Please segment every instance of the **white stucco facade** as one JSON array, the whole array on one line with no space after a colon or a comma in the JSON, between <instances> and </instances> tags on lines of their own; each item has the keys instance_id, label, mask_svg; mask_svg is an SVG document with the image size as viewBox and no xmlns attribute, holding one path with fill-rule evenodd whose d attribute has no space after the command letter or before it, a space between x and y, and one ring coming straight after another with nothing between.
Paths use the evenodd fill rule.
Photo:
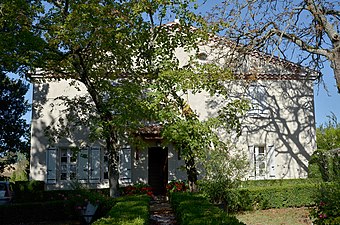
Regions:
<instances>
[{"instance_id":1,"label":"white stucco facade","mask_svg":"<svg viewBox=\"0 0 340 225\"><path fill-rule=\"evenodd\" d=\"M313 83L313 79L309 78L305 70L298 70L296 66L290 64L290 68L285 67L285 62L279 60L265 61L254 53L245 63L241 63L236 72L240 74L254 75L257 79L241 79L233 81L225 85L232 86L231 98L248 98L252 104L252 108L242 120L242 134L235 142L237 150L242 151L248 156L251 167L247 179L270 179L303 178L307 176L308 160L316 147L315 140L315 129ZM70 85L70 80L50 81L38 78L33 88L33 107L31 133L30 179L45 181L47 189L69 189L78 182L93 188L103 188L108 187L107 160L104 143L100 141L90 141L88 127L79 125L70 133L66 133L64 137L55 142L46 132L48 127L57 125L66 114L63 110L67 108L63 97L71 98L87 96L86 88L80 83ZM159 146L159 140L149 140L149 146L142 149L136 149L126 144L122 149L120 157L121 184L125 185L135 183L150 183L150 166L155 166L149 162L150 148ZM194 95L189 93L186 100L194 111L196 111L202 120L214 115L223 102L204 93ZM186 172L182 169L184 162L180 158L177 151L171 145L165 146L167 163L166 180L186 180ZM223 65L226 60L220 54L220 50L216 53L214 48L208 45L200 47L200 51L207 54L207 61ZM189 55L179 48L176 54L180 61L180 66L187 65Z\"/></svg>"}]
</instances>

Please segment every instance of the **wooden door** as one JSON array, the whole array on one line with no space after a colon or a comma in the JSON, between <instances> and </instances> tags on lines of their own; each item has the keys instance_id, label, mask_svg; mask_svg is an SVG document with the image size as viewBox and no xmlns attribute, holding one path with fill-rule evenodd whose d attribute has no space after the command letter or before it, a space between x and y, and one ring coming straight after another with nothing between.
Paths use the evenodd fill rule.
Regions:
<instances>
[{"instance_id":1,"label":"wooden door","mask_svg":"<svg viewBox=\"0 0 340 225\"><path fill-rule=\"evenodd\" d=\"M156 195L165 195L166 193L166 185L168 181L168 150L167 148L157 147L151 147L148 151L148 183L153 189L153 193Z\"/></svg>"}]
</instances>

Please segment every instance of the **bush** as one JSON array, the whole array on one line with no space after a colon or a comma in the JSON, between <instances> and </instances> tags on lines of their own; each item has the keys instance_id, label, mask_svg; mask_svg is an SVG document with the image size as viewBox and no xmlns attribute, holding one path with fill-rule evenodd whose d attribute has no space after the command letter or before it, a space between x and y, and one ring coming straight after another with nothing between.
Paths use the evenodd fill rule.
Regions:
<instances>
[{"instance_id":1,"label":"bush","mask_svg":"<svg viewBox=\"0 0 340 225\"><path fill-rule=\"evenodd\" d=\"M200 184L200 188L204 195L209 198L211 202L222 205L227 212L243 211L248 210L273 208L294 207L307 206L312 205L313 201L312 196L315 190L314 189L316 185L321 180L317 179L281 179L279 180L254 180L244 181L240 184L241 188L233 188L229 189L224 187L222 183L216 182L212 185L209 185L205 182Z\"/></svg>"},{"instance_id":2,"label":"bush","mask_svg":"<svg viewBox=\"0 0 340 225\"><path fill-rule=\"evenodd\" d=\"M185 192L173 192L170 197L171 197L170 201L174 210L176 214L177 220L179 224L186 225L195 224L193 225L202 224L212 224L217 225L221 224L240 225L246 225L239 221L234 217L230 216L220 209L210 203L207 199L202 196L196 194Z\"/></svg>"},{"instance_id":3,"label":"bush","mask_svg":"<svg viewBox=\"0 0 340 225\"><path fill-rule=\"evenodd\" d=\"M136 184L127 186L125 187L121 187L120 190L121 195L141 195L146 194L150 196L153 196L152 188L147 184L145 184L139 183L141 184Z\"/></svg>"},{"instance_id":4,"label":"bush","mask_svg":"<svg viewBox=\"0 0 340 225\"><path fill-rule=\"evenodd\" d=\"M331 150L323 150L319 149L313 153L309 162L308 171L308 177L311 178L317 178L321 179L326 182L330 181L334 181L339 178L340 172L340 151L339 149Z\"/></svg>"},{"instance_id":5,"label":"bush","mask_svg":"<svg viewBox=\"0 0 340 225\"><path fill-rule=\"evenodd\" d=\"M66 220L75 218L73 214L73 216L69 213L71 210L68 204L64 201L54 201L52 202L28 203L15 204L11 205L0 205L0 220L2 224L22 224L32 222L52 221L56 221L61 220L61 218Z\"/></svg>"},{"instance_id":6,"label":"bush","mask_svg":"<svg viewBox=\"0 0 340 225\"><path fill-rule=\"evenodd\" d=\"M311 216L313 219L313 224L319 225L330 224L340 224L340 181L333 183L325 183L320 185L318 191L315 195L315 199L316 205L311 211Z\"/></svg>"},{"instance_id":7,"label":"bush","mask_svg":"<svg viewBox=\"0 0 340 225\"><path fill-rule=\"evenodd\" d=\"M186 183L188 182L182 181L173 180L169 182L166 186L167 193L169 194L173 192L184 192L188 190L189 188L188 184Z\"/></svg>"},{"instance_id":8,"label":"bush","mask_svg":"<svg viewBox=\"0 0 340 225\"><path fill-rule=\"evenodd\" d=\"M310 178L306 179L280 179L260 180L251 180L243 181L240 186L243 187L257 187L276 186L297 185L302 184L313 184L317 183L322 182L322 180L317 178Z\"/></svg>"},{"instance_id":9,"label":"bush","mask_svg":"<svg viewBox=\"0 0 340 225\"><path fill-rule=\"evenodd\" d=\"M89 202L99 206L93 219L103 217L112 207L115 203L113 199L95 190L90 190L78 189L80 190L64 191L39 191L39 197L31 197L31 199L38 200L40 202L27 202L15 203L10 205L0 206L0 221L4 221L3 223L17 224L29 222L52 221L72 219L83 220L80 210L83 207ZM35 192L25 192L32 194ZM29 200L26 196L24 200Z\"/></svg>"},{"instance_id":10,"label":"bush","mask_svg":"<svg viewBox=\"0 0 340 225\"><path fill-rule=\"evenodd\" d=\"M15 198L14 200L17 202L33 202L42 201L45 183L42 181L16 181L15 183L11 183L12 188L14 192Z\"/></svg>"},{"instance_id":11,"label":"bush","mask_svg":"<svg viewBox=\"0 0 340 225\"><path fill-rule=\"evenodd\" d=\"M316 184L298 184L294 185L274 186L252 187L246 188L230 189L226 191L224 202L226 206L228 211L239 211L259 209L277 208L296 207L309 206L313 205L314 201L313 197L316 191Z\"/></svg>"},{"instance_id":12,"label":"bush","mask_svg":"<svg viewBox=\"0 0 340 225\"><path fill-rule=\"evenodd\" d=\"M149 218L149 207L150 197L146 195L134 195L130 196L126 196L115 199L117 203L111 209L105 218L101 218L93 223L93 225L103 225L108 224L113 225L117 224L122 225L141 225L148 224Z\"/></svg>"}]
</instances>

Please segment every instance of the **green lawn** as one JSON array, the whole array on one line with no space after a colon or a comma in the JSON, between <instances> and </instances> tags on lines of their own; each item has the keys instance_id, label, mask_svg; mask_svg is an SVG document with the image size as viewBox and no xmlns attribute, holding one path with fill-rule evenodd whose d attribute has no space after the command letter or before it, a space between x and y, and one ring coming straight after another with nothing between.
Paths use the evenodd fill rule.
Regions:
<instances>
[{"instance_id":1,"label":"green lawn","mask_svg":"<svg viewBox=\"0 0 340 225\"><path fill-rule=\"evenodd\" d=\"M308 208L286 208L284 209L276 209L260 210L248 212L244 212L236 215L237 218L248 225L311 225L312 223L309 217L309 212Z\"/></svg>"}]
</instances>

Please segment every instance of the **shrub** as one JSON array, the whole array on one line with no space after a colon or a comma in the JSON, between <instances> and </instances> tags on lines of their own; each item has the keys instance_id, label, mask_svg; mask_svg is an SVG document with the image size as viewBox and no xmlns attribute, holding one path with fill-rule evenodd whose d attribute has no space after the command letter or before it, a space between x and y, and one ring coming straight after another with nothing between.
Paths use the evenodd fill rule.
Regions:
<instances>
[{"instance_id":1,"label":"shrub","mask_svg":"<svg viewBox=\"0 0 340 225\"><path fill-rule=\"evenodd\" d=\"M323 180L324 181L333 181L339 178L340 172L340 151L339 149L331 150L323 150L319 149L313 153L309 162L308 171L308 177L311 178L318 178Z\"/></svg>"},{"instance_id":2,"label":"shrub","mask_svg":"<svg viewBox=\"0 0 340 225\"><path fill-rule=\"evenodd\" d=\"M149 218L149 205L150 197L146 195L134 195L130 196L125 196L115 199L117 203L110 210L105 218L101 218L93 223L93 225L103 225L108 224L113 225L117 224L122 225L141 225L148 224Z\"/></svg>"},{"instance_id":3,"label":"shrub","mask_svg":"<svg viewBox=\"0 0 340 225\"><path fill-rule=\"evenodd\" d=\"M33 202L42 201L45 183L42 181L15 181L17 182L11 184L12 188L14 192L16 202Z\"/></svg>"},{"instance_id":4,"label":"shrub","mask_svg":"<svg viewBox=\"0 0 340 225\"><path fill-rule=\"evenodd\" d=\"M187 182L183 181L179 181L173 180L174 181L170 181L166 186L166 189L168 193L168 194L174 192L184 192L188 190L189 188Z\"/></svg>"},{"instance_id":5,"label":"shrub","mask_svg":"<svg viewBox=\"0 0 340 225\"><path fill-rule=\"evenodd\" d=\"M245 225L241 222L234 217L227 214L223 211L210 203L207 199L200 195L195 194L186 192L173 192L170 197L171 203L174 210L176 214L177 220L182 225L212 224L217 225L221 224L240 225Z\"/></svg>"},{"instance_id":6,"label":"shrub","mask_svg":"<svg viewBox=\"0 0 340 225\"><path fill-rule=\"evenodd\" d=\"M334 183L324 183L319 186L318 191L315 195L315 199L316 205L311 211L311 216L313 219L313 224L319 225L330 224L340 224L340 182L336 182Z\"/></svg>"},{"instance_id":7,"label":"shrub","mask_svg":"<svg viewBox=\"0 0 340 225\"><path fill-rule=\"evenodd\" d=\"M144 184L140 183L138 184L130 185L125 187L121 187L120 190L121 194L124 195L140 195L145 194L151 196L153 196L152 188L147 184Z\"/></svg>"},{"instance_id":8,"label":"shrub","mask_svg":"<svg viewBox=\"0 0 340 225\"><path fill-rule=\"evenodd\" d=\"M115 203L113 199L95 190L91 190L79 189L80 190L58 191L40 191L40 196L38 197L30 198L38 201L15 203L10 205L3 206L0 210L0 221L4 221L3 223L17 224L28 222L53 221L64 219L78 219L79 221L83 220L82 216L80 212L80 207L84 207L89 202L99 206L93 218L98 218L104 216L111 208ZM32 194L35 192L26 192ZM20 212L20 216L18 216L18 212ZM27 196L25 200L29 199Z\"/></svg>"},{"instance_id":9,"label":"shrub","mask_svg":"<svg viewBox=\"0 0 340 225\"><path fill-rule=\"evenodd\" d=\"M24 224L32 222L36 222L37 223L43 221L57 221L62 218L66 220L75 218L73 214L73 216L69 213L71 210L68 204L64 201L55 201L51 202L45 202L25 203L6 205L0 205L0 218L1 224Z\"/></svg>"},{"instance_id":10,"label":"shrub","mask_svg":"<svg viewBox=\"0 0 340 225\"><path fill-rule=\"evenodd\" d=\"M255 187L232 189L227 190L227 197L224 201L226 206L228 207L227 210L232 211L238 211L258 209L278 208L310 206L314 203L313 199L316 189L316 184L297 184L295 185L273 186Z\"/></svg>"},{"instance_id":11,"label":"shrub","mask_svg":"<svg viewBox=\"0 0 340 225\"><path fill-rule=\"evenodd\" d=\"M302 184L313 184L317 183L322 182L322 180L317 178L310 178L306 179L305 178L301 179L280 179L260 180L252 180L242 181L240 186L243 187L257 187L276 186L297 185Z\"/></svg>"}]
</instances>

